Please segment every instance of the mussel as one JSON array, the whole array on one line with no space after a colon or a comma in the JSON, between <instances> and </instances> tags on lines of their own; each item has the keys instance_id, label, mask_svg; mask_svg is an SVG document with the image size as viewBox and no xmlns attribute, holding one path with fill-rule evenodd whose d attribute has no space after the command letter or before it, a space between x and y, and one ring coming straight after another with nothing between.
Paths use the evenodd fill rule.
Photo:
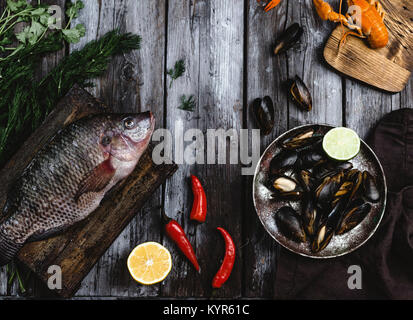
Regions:
<instances>
[{"instance_id":1,"label":"mussel","mask_svg":"<svg viewBox=\"0 0 413 320\"><path fill-rule=\"evenodd\" d=\"M320 217L318 211L319 210L315 204L314 199L311 194L307 193L305 198L302 210L302 220L304 229L308 236L312 237L315 233L317 226L317 224L320 219Z\"/></svg>"},{"instance_id":2,"label":"mussel","mask_svg":"<svg viewBox=\"0 0 413 320\"><path fill-rule=\"evenodd\" d=\"M364 195L368 200L372 202L376 202L379 201L380 197L380 193L377 186L376 182L374 178L368 171L364 171L363 174L363 189Z\"/></svg>"},{"instance_id":3,"label":"mussel","mask_svg":"<svg viewBox=\"0 0 413 320\"><path fill-rule=\"evenodd\" d=\"M318 205L322 208L326 209L331 208L333 199L334 196L339 189L341 185L342 181L344 177L344 173L345 172L341 171L334 175L326 177L323 181L317 188L315 192L315 196Z\"/></svg>"},{"instance_id":4,"label":"mussel","mask_svg":"<svg viewBox=\"0 0 413 320\"><path fill-rule=\"evenodd\" d=\"M274 53L276 55L280 53L282 53L289 49L297 43L300 39L303 33L303 29L298 23L294 23L283 32L277 39L275 44Z\"/></svg>"},{"instance_id":5,"label":"mussel","mask_svg":"<svg viewBox=\"0 0 413 320\"><path fill-rule=\"evenodd\" d=\"M303 151L299 153L299 166L304 169L308 169L313 167L321 163L326 161L326 157L325 154L319 151L313 149L309 149Z\"/></svg>"},{"instance_id":6,"label":"mussel","mask_svg":"<svg viewBox=\"0 0 413 320\"><path fill-rule=\"evenodd\" d=\"M306 235L297 213L294 209L288 206L281 207L276 213L275 218L276 224L279 229L283 235L292 240L296 242L306 242Z\"/></svg>"},{"instance_id":7,"label":"mussel","mask_svg":"<svg viewBox=\"0 0 413 320\"><path fill-rule=\"evenodd\" d=\"M305 192L309 193L313 188L314 184L314 180L310 171L306 170L301 170L295 174L295 176L297 180L301 185Z\"/></svg>"},{"instance_id":8,"label":"mussel","mask_svg":"<svg viewBox=\"0 0 413 320\"><path fill-rule=\"evenodd\" d=\"M338 190L334 195L332 203L333 206L342 198L349 195L353 189L354 187L354 183L351 181L344 181L341 185Z\"/></svg>"},{"instance_id":9,"label":"mussel","mask_svg":"<svg viewBox=\"0 0 413 320\"><path fill-rule=\"evenodd\" d=\"M321 134L317 133L315 129L310 129L292 138L285 140L282 144L283 148L291 150L295 150L299 152L301 151L310 149L317 150L320 145L321 147L321 144L323 137Z\"/></svg>"},{"instance_id":10,"label":"mussel","mask_svg":"<svg viewBox=\"0 0 413 320\"><path fill-rule=\"evenodd\" d=\"M347 199L344 198L340 200L328 214L325 220L321 224L318 228L313 240L311 244L311 248L312 252L319 252L325 248L330 242L334 234L341 217L343 211L347 203Z\"/></svg>"},{"instance_id":11,"label":"mussel","mask_svg":"<svg viewBox=\"0 0 413 320\"><path fill-rule=\"evenodd\" d=\"M371 210L372 207L370 203L364 202L360 197L352 202L350 204L343 214L337 227L336 234L339 235L343 234L351 230L359 224L368 214Z\"/></svg>"},{"instance_id":12,"label":"mussel","mask_svg":"<svg viewBox=\"0 0 413 320\"><path fill-rule=\"evenodd\" d=\"M274 175L279 174L289 169L293 168L296 163L298 158L298 154L296 151L292 150L283 150L280 152L271 160L270 165L270 172Z\"/></svg>"},{"instance_id":13,"label":"mussel","mask_svg":"<svg viewBox=\"0 0 413 320\"><path fill-rule=\"evenodd\" d=\"M328 158L322 147L323 131L319 126L315 126L310 129L304 129L294 136L290 136L281 142L281 150L270 162L270 187L280 200L300 200L300 212L295 211L292 207L285 206L278 210L275 219L280 232L288 238L296 242L303 242L307 240L311 251L315 253L319 252L327 247L334 235L339 235L348 232L362 222L372 209L372 203L380 200L380 190L373 175L367 171L362 172L354 167L350 161L336 161Z\"/></svg>"},{"instance_id":14,"label":"mussel","mask_svg":"<svg viewBox=\"0 0 413 320\"><path fill-rule=\"evenodd\" d=\"M350 196L349 197L349 201L351 201L358 195L362 185L363 181L363 173L357 169L353 169L349 171L348 171L346 175L346 179L347 181L351 181L353 184L353 185Z\"/></svg>"},{"instance_id":15,"label":"mussel","mask_svg":"<svg viewBox=\"0 0 413 320\"><path fill-rule=\"evenodd\" d=\"M313 169L313 175L314 179L319 180L321 180L328 176L332 175L340 171L346 171L352 169L353 165L349 162L344 162L329 161L321 163L320 163L316 165Z\"/></svg>"},{"instance_id":16,"label":"mussel","mask_svg":"<svg viewBox=\"0 0 413 320\"><path fill-rule=\"evenodd\" d=\"M311 111L312 107L312 98L311 94L309 90L303 81L297 76L296 76L294 80L291 81L291 86L290 84L289 92L290 96L292 99L302 110L307 111Z\"/></svg>"},{"instance_id":17,"label":"mussel","mask_svg":"<svg viewBox=\"0 0 413 320\"><path fill-rule=\"evenodd\" d=\"M264 98L258 98L253 101L252 106L252 113L258 126L260 128L262 135L267 135L271 133L274 127L275 121L275 117L274 104L269 96L265 96Z\"/></svg>"},{"instance_id":18,"label":"mussel","mask_svg":"<svg viewBox=\"0 0 413 320\"><path fill-rule=\"evenodd\" d=\"M302 189L298 182L297 182L292 178L285 176L278 176L273 179L272 183L272 187L275 192L282 198L296 200L301 198L303 190Z\"/></svg>"}]
</instances>

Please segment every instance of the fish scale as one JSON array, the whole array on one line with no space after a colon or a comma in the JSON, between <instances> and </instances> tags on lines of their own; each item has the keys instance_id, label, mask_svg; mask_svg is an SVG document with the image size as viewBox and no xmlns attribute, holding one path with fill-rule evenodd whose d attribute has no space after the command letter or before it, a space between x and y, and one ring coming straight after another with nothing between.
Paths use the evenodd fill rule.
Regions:
<instances>
[{"instance_id":1,"label":"fish scale","mask_svg":"<svg viewBox=\"0 0 413 320\"><path fill-rule=\"evenodd\" d=\"M44 238L83 219L96 209L106 192L122 179L131 173L148 144L154 128L154 120L150 111L139 114L100 114L78 120L61 130L37 153L9 192L6 206L3 210L4 217L0 227L0 266L8 263L18 251L25 242ZM109 143L101 143L104 136Z\"/></svg>"}]
</instances>

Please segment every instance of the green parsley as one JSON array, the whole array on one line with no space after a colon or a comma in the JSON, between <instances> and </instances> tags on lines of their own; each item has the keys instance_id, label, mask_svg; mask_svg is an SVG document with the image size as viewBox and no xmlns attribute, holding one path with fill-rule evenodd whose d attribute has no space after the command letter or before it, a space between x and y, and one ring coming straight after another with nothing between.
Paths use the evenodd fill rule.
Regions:
<instances>
[{"instance_id":1,"label":"green parsley","mask_svg":"<svg viewBox=\"0 0 413 320\"><path fill-rule=\"evenodd\" d=\"M65 41L76 42L85 34L85 27L80 24L69 28L67 24L62 30L49 31L45 24L51 18L47 8L41 5L33 7L24 0L8 0L6 9L0 13L0 97L0 161L0 165L4 164L13 154L25 139L39 126L46 116L75 83L83 87L90 86L90 80L101 75L105 71L112 56L130 51L139 48L141 39L138 35L126 34L120 34L118 30L110 31L100 39L86 44L80 51L76 51L65 57L60 64L42 79L37 82L36 71L40 69L42 58L48 54L61 50ZM74 5L68 5L67 13L69 22L78 15L79 11L83 6L82 2L77 0ZM12 26L18 21L22 21L28 24L23 31L15 34Z\"/></svg>"},{"instance_id":2,"label":"green parsley","mask_svg":"<svg viewBox=\"0 0 413 320\"><path fill-rule=\"evenodd\" d=\"M196 103L194 99L194 95L187 97L184 95L183 94L180 98L181 103L179 107L178 107L179 109L192 112L195 108L196 107Z\"/></svg>"},{"instance_id":3,"label":"green parsley","mask_svg":"<svg viewBox=\"0 0 413 320\"><path fill-rule=\"evenodd\" d=\"M185 61L183 59L179 59L181 60L176 61L174 67L168 70L167 73L171 78L171 80L169 88L171 88L173 81L180 77L184 74L186 69L185 65Z\"/></svg>"}]
</instances>

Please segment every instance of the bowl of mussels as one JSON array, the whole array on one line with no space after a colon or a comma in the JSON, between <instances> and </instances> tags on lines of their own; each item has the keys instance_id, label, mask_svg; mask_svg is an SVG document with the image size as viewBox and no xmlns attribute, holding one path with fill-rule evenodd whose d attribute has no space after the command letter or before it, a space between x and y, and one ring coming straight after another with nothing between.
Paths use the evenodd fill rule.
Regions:
<instances>
[{"instance_id":1,"label":"bowl of mussels","mask_svg":"<svg viewBox=\"0 0 413 320\"><path fill-rule=\"evenodd\" d=\"M254 205L260 220L268 233L280 244L294 253L313 258L331 258L341 256L351 252L363 245L376 231L384 214L386 204L387 190L383 169L376 155L364 141L360 140L360 150L355 157L347 161L338 161L328 157L322 146L324 135L334 127L327 125L304 125L290 130L280 136L270 144L263 154L256 168L253 183L253 195Z\"/></svg>"}]
</instances>

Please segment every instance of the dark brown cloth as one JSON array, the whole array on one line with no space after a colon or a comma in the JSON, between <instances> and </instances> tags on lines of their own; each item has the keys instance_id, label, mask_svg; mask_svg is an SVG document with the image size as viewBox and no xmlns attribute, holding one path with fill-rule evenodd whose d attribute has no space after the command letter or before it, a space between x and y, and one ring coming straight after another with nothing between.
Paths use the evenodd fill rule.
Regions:
<instances>
[{"instance_id":1,"label":"dark brown cloth","mask_svg":"<svg viewBox=\"0 0 413 320\"><path fill-rule=\"evenodd\" d=\"M352 253L341 257L322 261L300 256L281 248L279 253L275 287L275 298L280 299L413 299L413 110L407 109L402 109L388 114L381 120L372 133L368 142L378 157L384 169L389 191L385 215L377 231L367 243ZM362 273L362 289L349 289L348 280L354 273L348 273L348 268L353 265L360 266Z\"/></svg>"}]
</instances>

